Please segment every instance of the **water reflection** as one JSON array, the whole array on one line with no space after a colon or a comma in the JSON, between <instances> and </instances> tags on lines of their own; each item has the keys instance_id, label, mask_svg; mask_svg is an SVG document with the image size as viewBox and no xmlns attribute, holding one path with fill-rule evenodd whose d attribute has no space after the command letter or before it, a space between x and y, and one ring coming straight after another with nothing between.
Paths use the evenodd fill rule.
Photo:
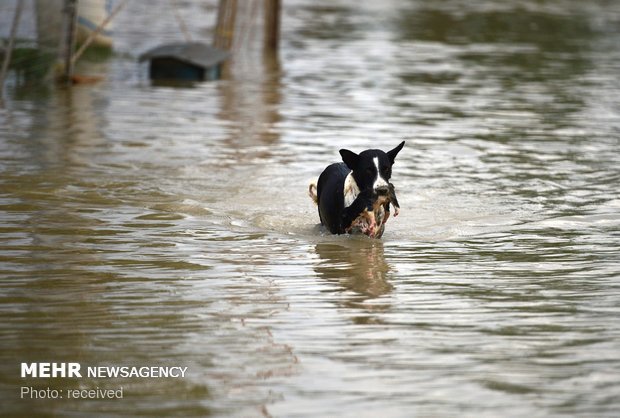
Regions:
<instances>
[{"instance_id":1,"label":"water reflection","mask_svg":"<svg viewBox=\"0 0 620 418\"><path fill-rule=\"evenodd\" d=\"M237 156L243 156L245 151L259 146L264 152L269 152L269 147L280 138L275 125L282 120L279 110L279 105L282 101L280 65L276 56L265 54L259 62L251 67L239 66L235 69L230 69L225 80L217 85L218 93L222 100L218 115L222 120L228 122L230 127L229 137L226 141L231 148L237 151ZM268 158L268 155L251 153L245 158Z\"/></svg>"},{"instance_id":2,"label":"water reflection","mask_svg":"<svg viewBox=\"0 0 620 418\"><path fill-rule=\"evenodd\" d=\"M181 35L175 27L156 18L171 2L150 2L129 2L119 21L118 52L104 65L80 73L109 75L101 84L10 96L7 108L0 111L0 222L1 240L0 372L7 394L24 383L16 372L19 360L78 361L88 364L189 365L192 375L181 381L65 381L68 387L126 384L127 398L118 403L22 402L16 396L1 405L13 416L32 416L54 408L57 416L91 415L216 416L444 416L613 415L618 409L618 334L619 158L618 5L605 1L530 1L357 2L354 7L311 0L290 0L284 6L282 61L245 61L225 79L184 89L154 87L140 76L132 54ZM338 157L338 149L389 148L397 138L409 140L393 172L404 212L388 224L383 240L320 235L315 228L318 213L306 194L308 181ZM176 2L191 28L209 26L195 11L203 2Z\"/></svg>"},{"instance_id":3,"label":"water reflection","mask_svg":"<svg viewBox=\"0 0 620 418\"><path fill-rule=\"evenodd\" d=\"M315 246L315 251L321 260L313 269L324 279L338 284L346 289L366 298L375 298L389 293L393 287L388 279L387 274L391 269L385 260L383 243L379 240L373 240L355 237L347 240L343 243L331 242L320 243Z\"/></svg>"},{"instance_id":4,"label":"water reflection","mask_svg":"<svg viewBox=\"0 0 620 418\"><path fill-rule=\"evenodd\" d=\"M398 29L403 39L414 39L451 44L499 43L504 44L530 44L539 46L543 50L573 52L577 51L582 43L595 35L589 21L583 19L583 14L590 12L589 8L575 2L573 6L566 4L566 9L551 13L549 9L557 5L529 3L527 8L508 3L499 3L495 1L477 1L466 8L458 1L448 1L431 7L421 2L411 7L403 7L397 17ZM567 10L574 12L580 9L578 13L567 13ZM596 4L593 8L596 13Z\"/></svg>"}]
</instances>

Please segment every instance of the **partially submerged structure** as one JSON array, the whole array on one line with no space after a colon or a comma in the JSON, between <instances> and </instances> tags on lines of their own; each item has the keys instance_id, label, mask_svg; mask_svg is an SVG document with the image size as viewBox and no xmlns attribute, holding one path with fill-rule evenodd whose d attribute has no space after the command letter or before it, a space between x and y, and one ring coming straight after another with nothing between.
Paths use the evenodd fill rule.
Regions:
<instances>
[{"instance_id":1,"label":"partially submerged structure","mask_svg":"<svg viewBox=\"0 0 620 418\"><path fill-rule=\"evenodd\" d=\"M168 80L189 81L195 81L214 80L220 78L223 63L229 57L230 53L203 43L195 42L180 42L158 46L142 54L139 58L141 62L149 61L149 74L151 79L164 81Z\"/></svg>"}]
</instances>

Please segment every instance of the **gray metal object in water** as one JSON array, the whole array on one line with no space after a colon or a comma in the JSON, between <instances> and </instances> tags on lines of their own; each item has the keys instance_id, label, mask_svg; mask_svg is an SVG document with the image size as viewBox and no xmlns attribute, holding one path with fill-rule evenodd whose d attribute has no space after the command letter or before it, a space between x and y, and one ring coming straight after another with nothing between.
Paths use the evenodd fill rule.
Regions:
<instances>
[{"instance_id":1,"label":"gray metal object in water","mask_svg":"<svg viewBox=\"0 0 620 418\"><path fill-rule=\"evenodd\" d=\"M140 61L150 61L149 74L151 79L158 80L170 80L193 81L214 80L220 77L222 63L229 57L230 53L213 47L206 44L195 42L184 42L178 43L167 44L154 48L144 53L139 57Z\"/></svg>"}]
</instances>

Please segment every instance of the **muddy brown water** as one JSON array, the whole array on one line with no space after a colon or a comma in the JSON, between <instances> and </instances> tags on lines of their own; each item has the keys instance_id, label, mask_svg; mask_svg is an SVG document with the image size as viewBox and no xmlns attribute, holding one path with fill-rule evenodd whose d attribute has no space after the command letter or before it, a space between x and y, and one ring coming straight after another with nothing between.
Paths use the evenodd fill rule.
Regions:
<instances>
[{"instance_id":1,"label":"muddy brown water","mask_svg":"<svg viewBox=\"0 0 620 418\"><path fill-rule=\"evenodd\" d=\"M132 3L118 18L115 56L102 61L84 61L81 71L106 75L102 83L63 89L8 85L5 108L0 111L0 271L0 346L3 416L272 416L276 417L545 416L615 416L620 407L620 6L614 1L324 2L284 1L280 66L241 59L235 77L185 88L151 86L135 57L146 48L180 36L171 17L157 19L170 4ZM309 181L338 156L338 149L390 148L406 139L393 171L402 213L389 221L383 239L329 236L317 228L318 214L306 193ZM20 362L78 362L84 366L188 366L186 378L21 379ZM59 389L124 388L123 400L20 399L21 386ZM191 30L209 40L212 9L191 1L178 3Z\"/></svg>"}]
</instances>

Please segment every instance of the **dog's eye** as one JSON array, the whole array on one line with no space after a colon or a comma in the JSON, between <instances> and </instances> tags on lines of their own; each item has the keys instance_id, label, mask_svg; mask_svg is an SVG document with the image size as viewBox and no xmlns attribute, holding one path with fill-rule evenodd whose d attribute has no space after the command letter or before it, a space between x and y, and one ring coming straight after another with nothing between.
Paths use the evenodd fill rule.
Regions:
<instances>
[{"instance_id":1,"label":"dog's eye","mask_svg":"<svg viewBox=\"0 0 620 418\"><path fill-rule=\"evenodd\" d=\"M374 175L374 171L372 167L368 167L366 170L367 173L372 175L373 173Z\"/></svg>"}]
</instances>

